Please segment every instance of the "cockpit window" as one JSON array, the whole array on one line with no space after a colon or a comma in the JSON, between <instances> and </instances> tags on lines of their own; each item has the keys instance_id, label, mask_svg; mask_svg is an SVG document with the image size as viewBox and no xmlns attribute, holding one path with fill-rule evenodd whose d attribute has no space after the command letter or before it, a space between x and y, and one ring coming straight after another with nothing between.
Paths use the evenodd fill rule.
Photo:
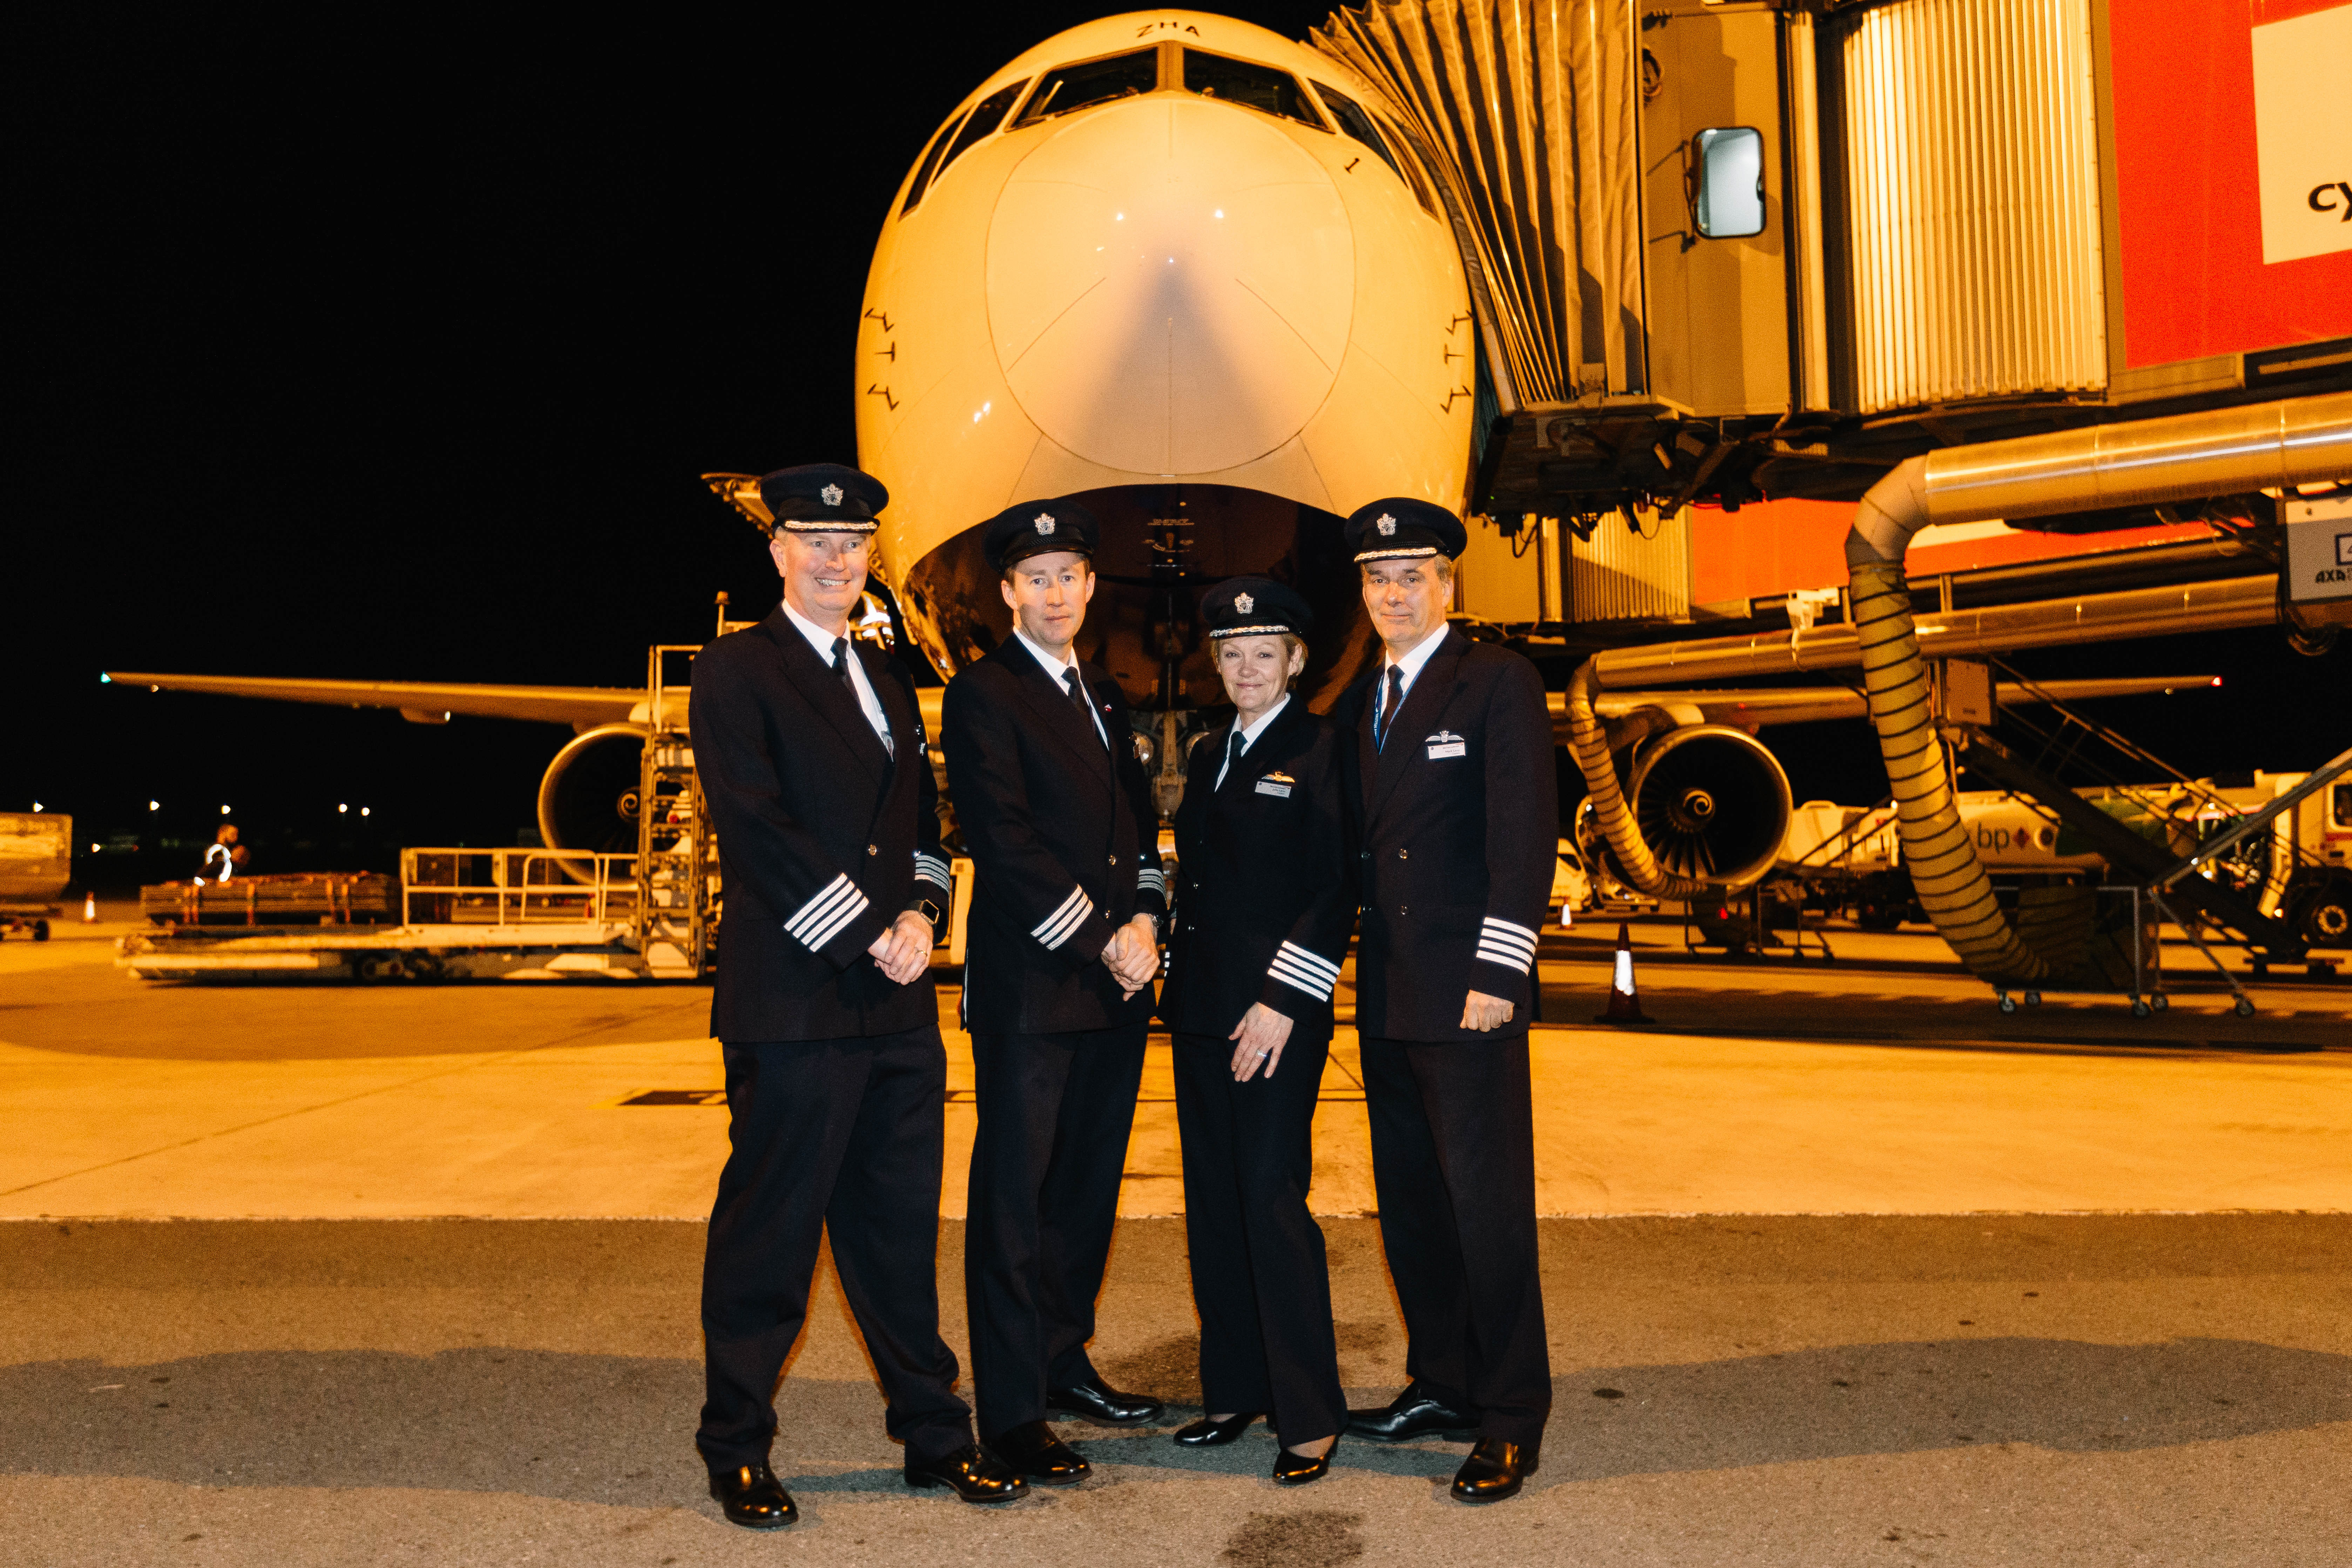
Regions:
<instances>
[{"instance_id":1,"label":"cockpit window","mask_svg":"<svg viewBox=\"0 0 2352 1568\"><path fill-rule=\"evenodd\" d=\"M917 175L911 184L901 209L901 216L912 210L921 200L939 166L957 122L956 117L951 115L934 138L922 161Z\"/></svg>"},{"instance_id":2,"label":"cockpit window","mask_svg":"<svg viewBox=\"0 0 2352 1568\"><path fill-rule=\"evenodd\" d=\"M1434 214L1432 199L1417 168L1409 168L1409 157L1400 149L1394 150L1365 110L1349 98L1318 80L1316 84L1317 92L1347 135L1373 150L1412 191L1423 208Z\"/></svg>"},{"instance_id":3,"label":"cockpit window","mask_svg":"<svg viewBox=\"0 0 2352 1568\"><path fill-rule=\"evenodd\" d=\"M996 129L1019 96L1025 81L1009 86L990 96L978 105L952 141L940 164L942 173L965 151Z\"/></svg>"},{"instance_id":4,"label":"cockpit window","mask_svg":"<svg viewBox=\"0 0 2352 1568\"><path fill-rule=\"evenodd\" d=\"M1297 79L1275 68L1208 54L1187 47L1183 52L1183 86L1187 90L1236 103L1321 130L1328 130L1312 110Z\"/></svg>"},{"instance_id":5,"label":"cockpit window","mask_svg":"<svg viewBox=\"0 0 2352 1568\"><path fill-rule=\"evenodd\" d=\"M1045 75L1017 122L1024 125L1113 100L1151 92L1158 87L1159 50L1152 48L1065 67Z\"/></svg>"},{"instance_id":6,"label":"cockpit window","mask_svg":"<svg viewBox=\"0 0 2352 1568\"><path fill-rule=\"evenodd\" d=\"M1416 151L1417 145L1410 136L1394 125L1387 125L1386 129L1388 140L1394 153L1394 162L1400 165L1420 205L1433 217L1437 210L1431 182L1433 177L1423 164Z\"/></svg>"},{"instance_id":7,"label":"cockpit window","mask_svg":"<svg viewBox=\"0 0 2352 1568\"><path fill-rule=\"evenodd\" d=\"M1405 177L1395 157L1364 110L1350 99L1318 81L1317 90L1334 118L1348 135L1372 149L1402 179Z\"/></svg>"}]
</instances>

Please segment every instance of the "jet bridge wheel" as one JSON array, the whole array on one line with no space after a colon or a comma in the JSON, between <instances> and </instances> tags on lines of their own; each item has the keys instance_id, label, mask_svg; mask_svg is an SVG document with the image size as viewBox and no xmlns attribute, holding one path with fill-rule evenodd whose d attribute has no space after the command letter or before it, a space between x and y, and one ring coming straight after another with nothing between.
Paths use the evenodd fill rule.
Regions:
<instances>
[{"instance_id":1,"label":"jet bridge wheel","mask_svg":"<svg viewBox=\"0 0 2352 1568\"><path fill-rule=\"evenodd\" d=\"M2234 1004L2234 1013L2241 1017L2249 1017L2254 1016L2255 1008L2250 998L2240 996Z\"/></svg>"},{"instance_id":2,"label":"jet bridge wheel","mask_svg":"<svg viewBox=\"0 0 2352 1568\"><path fill-rule=\"evenodd\" d=\"M2131 1012L2133 1016L2142 1018L2149 1016L2153 1011L2147 999L2144 997L2135 996L2132 1003Z\"/></svg>"},{"instance_id":3,"label":"jet bridge wheel","mask_svg":"<svg viewBox=\"0 0 2352 1568\"><path fill-rule=\"evenodd\" d=\"M2017 1010L2017 1003L2007 992L1997 993L1998 1007L2002 1014L2014 1014Z\"/></svg>"},{"instance_id":4,"label":"jet bridge wheel","mask_svg":"<svg viewBox=\"0 0 2352 1568\"><path fill-rule=\"evenodd\" d=\"M2168 1010L2169 1002L2168 994L2159 992L2152 994L2149 1000L2154 1011L2160 1013Z\"/></svg>"}]
</instances>

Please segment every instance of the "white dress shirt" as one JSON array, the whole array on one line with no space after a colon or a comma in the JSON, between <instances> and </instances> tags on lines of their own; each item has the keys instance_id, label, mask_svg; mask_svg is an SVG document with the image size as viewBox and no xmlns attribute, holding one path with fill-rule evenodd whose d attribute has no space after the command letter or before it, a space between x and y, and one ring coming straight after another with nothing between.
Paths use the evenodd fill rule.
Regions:
<instances>
[{"instance_id":1,"label":"white dress shirt","mask_svg":"<svg viewBox=\"0 0 2352 1568\"><path fill-rule=\"evenodd\" d=\"M1398 700L1398 710L1400 714L1412 688L1424 666L1445 638L1448 626L1442 625L1401 658L1391 655L1385 655L1379 686L1374 695L1373 710L1376 719L1386 704L1389 678L1388 669L1402 669L1403 679ZM1380 737L1383 750L1389 737L1384 733Z\"/></svg>"},{"instance_id":2,"label":"white dress shirt","mask_svg":"<svg viewBox=\"0 0 2352 1568\"><path fill-rule=\"evenodd\" d=\"M1258 737L1284 710L1292 697L1286 691L1254 722L1240 731L1241 741L1239 754L1244 755ZM1235 754L1230 736L1225 746L1225 755L1213 788L1221 788Z\"/></svg>"},{"instance_id":3,"label":"white dress shirt","mask_svg":"<svg viewBox=\"0 0 2352 1568\"><path fill-rule=\"evenodd\" d=\"M853 647L845 651L851 684L865 714L888 752L895 756L895 746L887 719ZM834 665L835 634L828 632L799 613L786 599L782 606L790 620L810 642L821 659L829 668Z\"/></svg>"},{"instance_id":4,"label":"white dress shirt","mask_svg":"<svg viewBox=\"0 0 2352 1568\"><path fill-rule=\"evenodd\" d=\"M1074 648L1065 657L1058 658L1025 634L1016 620L1013 630L1017 638L1034 656L1055 682L1066 694L1068 688L1064 679L1064 670L1076 670L1078 662L1076 658ZM1097 733L1108 750L1109 742L1097 705L1088 694L1086 700L1087 710L1093 718ZM1081 694L1086 694L1084 677L1081 671L1076 679Z\"/></svg>"}]
</instances>

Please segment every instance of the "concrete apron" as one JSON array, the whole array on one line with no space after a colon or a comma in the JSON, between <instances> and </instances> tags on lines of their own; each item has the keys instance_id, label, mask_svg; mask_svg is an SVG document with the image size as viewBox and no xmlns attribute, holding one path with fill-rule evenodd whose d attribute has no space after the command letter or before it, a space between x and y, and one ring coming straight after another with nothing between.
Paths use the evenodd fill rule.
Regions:
<instances>
[{"instance_id":1,"label":"concrete apron","mask_svg":"<svg viewBox=\"0 0 2352 1568\"><path fill-rule=\"evenodd\" d=\"M23 1223L0 1226L0 1497L12 1561L55 1565L184 1563L1013 1563L1387 1564L2306 1563L2341 1563L2340 1506L2352 1468L2352 1219L2336 1215L1551 1219L1542 1228L1555 1403L1541 1469L1522 1499L1474 1510L1444 1496L1464 1445L1342 1443L1328 1480L1291 1492L1264 1479L1275 1450L1262 1426L1233 1447L1192 1454L1154 1431L1060 1427L1097 1467L1087 1484L989 1511L903 1487L868 1364L827 1271L780 1399L775 1463L804 1512L782 1540L734 1530L706 1498L689 1438L700 1394L694 1306L701 1227L656 1222ZM1169 1397L1171 1426L1198 1410L1181 1220L1122 1223L1094 1348L1108 1379ZM1372 1221L1328 1219L1343 1377L1356 1401L1382 1399L1403 1380L1403 1347ZM940 1233L943 1331L961 1355L961 1226Z\"/></svg>"}]
</instances>

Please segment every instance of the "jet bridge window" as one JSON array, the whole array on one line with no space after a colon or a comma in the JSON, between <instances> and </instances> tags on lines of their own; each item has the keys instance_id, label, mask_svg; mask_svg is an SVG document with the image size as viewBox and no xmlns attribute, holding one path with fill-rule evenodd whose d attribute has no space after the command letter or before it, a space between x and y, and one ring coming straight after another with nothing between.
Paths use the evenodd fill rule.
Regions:
<instances>
[{"instance_id":1,"label":"jet bridge window","mask_svg":"<svg viewBox=\"0 0 2352 1568\"><path fill-rule=\"evenodd\" d=\"M1702 129L1692 140L1690 163L1692 217L1696 231L1704 238L1741 237L1760 234L1765 226L1762 140L1759 132L1751 127Z\"/></svg>"},{"instance_id":2,"label":"jet bridge window","mask_svg":"<svg viewBox=\"0 0 2352 1568\"><path fill-rule=\"evenodd\" d=\"M1188 48L1183 51L1183 85L1186 90L1235 103L1324 131L1328 131L1315 113L1296 77L1274 68L1208 54Z\"/></svg>"},{"instance_id":3,"label":"jet bridge window","mask_svg":"<svg viewBox=\"0 0 2352 1568\"><path fill-rule=\"evenodd\" d=\"M1024 126L1052 117L1118 99L1152 92L1159 84L1159 49L1149 48L1132 53L1066 66L1045 75L1016 124Z\"/></svg>"}]
</instances>

